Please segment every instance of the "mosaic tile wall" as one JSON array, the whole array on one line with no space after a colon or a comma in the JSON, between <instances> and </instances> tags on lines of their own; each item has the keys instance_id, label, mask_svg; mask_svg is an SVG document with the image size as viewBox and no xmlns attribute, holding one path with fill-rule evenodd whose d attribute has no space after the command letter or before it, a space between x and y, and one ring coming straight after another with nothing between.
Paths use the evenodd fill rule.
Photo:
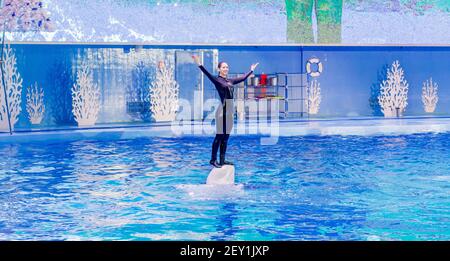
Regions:
<instances>
[{"instance_id":1,"label":"mosaic tile wall","mask_svg":"<svg viewBox=\"0 0 450 261\"><path fill-rule=\"evenodd\" d=\"M9 40L22 41L104 42L188 43L241 44L325 43L362 44L450 44L450 0L444 0L182 0L79 0L75 1L59 0L43 0L44 7L48 12L54 24L54 32L10 32L6 34Z\"/></svg>"}]
</instances>

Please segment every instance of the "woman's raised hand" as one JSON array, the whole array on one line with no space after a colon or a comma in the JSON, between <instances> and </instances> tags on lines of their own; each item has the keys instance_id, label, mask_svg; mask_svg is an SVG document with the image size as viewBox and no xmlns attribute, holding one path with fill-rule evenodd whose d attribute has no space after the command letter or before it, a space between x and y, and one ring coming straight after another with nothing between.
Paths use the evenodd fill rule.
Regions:
<instances>
[{"instance_id":1,"label":"woman's raised hand","mask_svg":"<svg viewBox=\"0 0 450 261\"><path fill-rule=\"evenodd\" d=\"M258 65L260 63L255 63L257 64L252 64L250 69L252 70L250 71L254 71Z\"/></svg>"},{"instance_id":2,"label":"woman's raised hand","mask_svg":"<svg viewBox=\"0 0 450 261\"><path fill-rule=\"evenodd\" d=\"M192 55L192 57L195 63L199 66L201 65L201 63L199 57L195 55Z\"/></svg>"}]
</instances>

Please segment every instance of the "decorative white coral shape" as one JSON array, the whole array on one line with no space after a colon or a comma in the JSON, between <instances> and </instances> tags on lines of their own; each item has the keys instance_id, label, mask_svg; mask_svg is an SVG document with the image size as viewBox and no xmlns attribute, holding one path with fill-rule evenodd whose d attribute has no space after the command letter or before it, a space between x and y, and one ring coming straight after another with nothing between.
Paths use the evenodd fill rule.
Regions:
<instances>
[{"instance_id":1,"label":"decorative white coral shape","mask_svg":"<svg viewBox=\"0 0 450 261\"><path fill-rule=\"evenodd\" d=\"M381 109L385 117L395 117L401 116L405 110L407 105L408 84L404 77L404 73L402 67L401 69L398 59L392 65L390 69L387 73L387 79L382 82L378 99Z\"/></svg>"},{"instance_id":2,"label":"decorative white coral shape","mask_svg":"<svg viewBox=\"0 0 450 261\"><path fill-rule=\"evenodd\" d=\"M175 81L173 73L174 71L174 65L170 63L165 63L160 60L157 70L155 79L151 85L149 90L151 99L150 100L150 109L152 113L153 118L157 121L172 121L175 119L176 113L178 109L178 102L179 86L177 82Z\"/></svg>"},{"instance_id":3,"label":"decorative white coral shape","mask_svg":"<svg viewBox=\"0 0 450 261\"><path fill-rule=\"evenodd\" d=\"M319 110L321 101L321 92L320 83L315 79L313 79L309 87L308 92L308 106L309 114L317 114Z\"/></svg>"},{"instance_id":4,"label":"decorative white coral shape","mask_svg":"<svg viewBox=\"0 0 450 261\"><path fill-rule=\"evenodd\" d=\"M438 96L437 92L438 88L438 84L437 83L432 81L431 77L430 80L423 83L422 92L422 100L424 107L425 112L429 113L433 113L435 111L438 100Z\"/></svg>"},{"instance_id":5,"label":"decorative white coral shape","mask_svg":"<svg viewBox=\"0 0 450 261\"><path fill-rule=\"evenodd\" d=\"M37 83L35 83L35 85L30 86L27 90L27 94L26 98L27 98L26 108L28 113L28 117L31 123L34 124L40 124L43 118L45 112L44 97L44 93L43 89L38 87Z\"/></svg>"},{"instance_id":6,"label":"decorative white coral shape","mask_svg":"<svg viewBox=\"0 0 450 261\"><path fill-rule=\"evenodd\" d=\"M7 44L4 50L3 61L1 65L3 68L4 86L2 81L0 81L0 130L9 130L8 117L8 113L6 104L6 100L8 101L8 105L10 116L11 128L13 131L14 125L18 122L18 117L21 111L21 101L22 83L23 81L16 67L16 58L13 50L11 49L10 44ZM7 99L5 99L5 85L6 87L6 91Z\"/></svg>"},{"instance_id":7,"label":"decorative white coral shape","mask_svg":"<svg viewBox=\"0 0 450 261\"><path fill-rule=\"evenodd\" d=\"M85 63L83 63L77 73L77 79L76 84L73 85L72 90L72 111L74 115L74 119L78 122L78 126L90 126L94 125L97 120L98 115L100 106L99 107L100 97L100 89L97 85L92 82L92 78L90 74L89 66Z\"/></svg>"}]
</instances>

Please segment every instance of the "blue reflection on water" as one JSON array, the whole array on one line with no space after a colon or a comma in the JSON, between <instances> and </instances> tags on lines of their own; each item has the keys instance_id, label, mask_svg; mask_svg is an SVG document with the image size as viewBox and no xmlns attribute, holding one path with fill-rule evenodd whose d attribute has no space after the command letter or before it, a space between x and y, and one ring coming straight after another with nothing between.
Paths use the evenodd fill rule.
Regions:
<instances>
[{"instance_id":1,"label":"blue reflection on water","mask_svg":"<svg viewBox=\"0 0 450 261\"><path fill-rule=\"evenodd\" d=\"M209 187L204 184L210 169L208 165L211 137L145 138L125 140L80 141L52 143L3 144L0 149L0 239L15 240L288 240L450 240L450 199L447 194L450 188L449 146L450 133L397 136L357 137L325 136L281 137L277 145L263 147L258 136L233 136L230 141L228 158L236 163L236 186Z\"/></svg>"}]
</instances>

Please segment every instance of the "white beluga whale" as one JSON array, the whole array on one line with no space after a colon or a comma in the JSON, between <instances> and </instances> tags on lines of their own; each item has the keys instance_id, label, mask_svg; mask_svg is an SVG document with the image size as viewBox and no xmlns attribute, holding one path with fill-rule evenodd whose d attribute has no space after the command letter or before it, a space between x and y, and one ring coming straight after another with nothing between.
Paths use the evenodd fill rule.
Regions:
<instances>
[{"instance_id":1,"label":"white beluga whale","mask_svg":"<svg viewBox=\"0 0 450 261\"><path fill-rule=\"evenodd\" d=\"M241 184L235 184L235 170L234 166L230 165L225 165L220 168L213 168L210 172L208 176L205 184L194 184L178 185L177 188L181 189L187 193L190 197L198 199L202 199L209 200L207 199L215 200L219 199L222 200L226 199L239 197L243 195L244 191L244 186Z\"/></svg>"},{"instance_id":2,"label":"white beluga whale","mask_svg":"<svg viewBox=\"0 0 450 261\"><path fill-rule=\"evenodd\" d=\"M225 165L220 168L213 168L209 174L207 178L206 184L209 185L230 185L234 184L235 178L235 169L233 165Z\"/></svg>"}]
</instances>

